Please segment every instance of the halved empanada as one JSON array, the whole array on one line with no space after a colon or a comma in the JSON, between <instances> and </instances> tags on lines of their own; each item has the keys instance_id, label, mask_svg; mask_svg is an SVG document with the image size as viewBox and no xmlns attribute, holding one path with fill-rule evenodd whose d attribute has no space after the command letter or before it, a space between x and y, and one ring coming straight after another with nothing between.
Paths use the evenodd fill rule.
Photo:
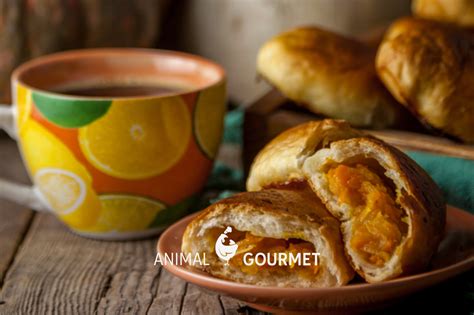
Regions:
<instances>
[{"instance_id":1,"label":"halved empanada","mask_svg":"<svg viewBox=\"0 0 474 315\"><path fill-rule=\"evenodd\" d=\"M350 128L348 124L342 121L325 120L320 122L311 122L300 125L284 132L271 141L258 155L253 164L247 182L247 190L253 191L290 183L294 181L308 181L313 190L336 218L340 220L347 256L356 271L369 282L377 282L416 272L426 267L437 248L444 229L446 208L441 191L426 172L405 154L382 141Z\"/></svg>"},{"instance_id":2,"label":"halved empanada","mask_svg":"<svg viewBox=\"0 0 474 315\"><path fill-rule=\"evenodd\" d=\"M333 142L329 148L321 149L305 161L303 169L312 187L328 208L342 222L341 227L345 243L345 247L354 268L369 282L376 282L419 271L427 266L441 239L445 222L445 206L441 191L426 173L412 160L395 148L375 138L364 137Z\"/></svg>"},{"instance_id":3,"label":"halved empanada","mask_svg":"<svg viewBox=\"0 0 474 315\"><path fill-rule=\"evenodd\" d=\"M246 192L222 200L210 206L187 226L183 237L182 250L185 254L197 255L205 255L208 266L194 265L218 277L244 283L266 286L295 287L342 286L352 279L354 273L345 257L338 222L325 208L308 187L293 190L279 189L269 189L257 192ZM268 260L263 266L258 266L254 263L244 263L244 256L255 257L259 253L269 254L276 253L292 253L295 258L297 253L320 253L318 265L291 264L288 260L272 266L275 261ZM223 233L232 241L223 249L214 246ZM231 258L227 262L216 255L216 249L225 255L226 249Z\"/></svg>"}]
</instances>

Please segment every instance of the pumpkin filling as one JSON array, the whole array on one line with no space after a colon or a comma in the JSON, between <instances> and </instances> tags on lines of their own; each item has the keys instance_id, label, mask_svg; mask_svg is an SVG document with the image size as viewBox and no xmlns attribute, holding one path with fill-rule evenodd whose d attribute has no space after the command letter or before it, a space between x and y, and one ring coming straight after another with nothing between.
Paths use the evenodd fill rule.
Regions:
<instances>
[{"instance_id":1,"label":"pumpkin filling","mask_svg":"<svg viewBox=\"0 0 474 315\"><path fill-rule=\"evenodd\" d=\"M320 257L316 258L316 250L312 243L296 238L281 239L255 236L249 232L243 232L233 228L232 232L228 234L228 240L232 240L238 245L236 253L229 261L229 265L237 268L244 273L249 275L253 275L264 270L277 274L285 275L289 272L297 272L301 277L312 278L318 273L319 267L319 263L315 263ZM213 229L211 237L215 242L223 229Z\"/></svg>"},{"instance_id":2,"label":"pumpkin filling","mask_svg":"<svg viewBox=\"0 0 474 315\"><path fill-rule=\"evenodd\" d=\"M405 212L396 205L394 192L384 182L382 178L363 164L347 165L339 164L330 168L326 175L331 193L337 196L339 204L346 204L351 207L352 235L350 241L351 248L359 253L363 260L378 267L383 266L391 257L407 231L407 226L404 222Z\"/></svg>"}]
</instances>

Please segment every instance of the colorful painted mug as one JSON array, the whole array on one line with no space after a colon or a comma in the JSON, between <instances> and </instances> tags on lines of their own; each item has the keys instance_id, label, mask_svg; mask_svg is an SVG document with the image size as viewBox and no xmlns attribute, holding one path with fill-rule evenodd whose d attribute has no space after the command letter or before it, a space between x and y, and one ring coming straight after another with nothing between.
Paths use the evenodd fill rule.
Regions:
<instances>
[{"instance_id":1,"label":"colorful painted mug","mask_svg":"<svg viewBox=\"0 0 474 315\"><path fill-rule=\"evenodd\" d=\"M13 106L0 106L0 126L18 141L23 160L35 186L27 187L0 179L0 196L35 209L52 211L73 231L84 236L111 240L140 238L158 233L171 223L186 214L191 200L202 188L210 172L222 135L225 110L225 74L221 67L200 57L177 52L137 49L93 49L58 53L33 60L21 65L12 75ZM80 96L80 91L106 89L113 86L136 87L134 96L96 96ZM139 91L145 86L150 87L146 95ZM78 91L69 94L60 91Z\"/></svg>"}]
</instances>

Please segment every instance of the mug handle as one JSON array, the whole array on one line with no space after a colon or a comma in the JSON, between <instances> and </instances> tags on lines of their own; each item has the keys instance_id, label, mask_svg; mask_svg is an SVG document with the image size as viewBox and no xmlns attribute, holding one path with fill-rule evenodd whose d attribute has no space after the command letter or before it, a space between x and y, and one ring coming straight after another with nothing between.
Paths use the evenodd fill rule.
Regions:
<instances>
[{"instance_id":1,"label":"mug handle","mask_svg":"<svg viewBox=\"0 0 474 315\"><path fill-rule=\"evenodd\" d=\"M37 211L46 211L48 208L43 200L41 195L36 187L16 183L6 180L0 178L0 198L8 200L19 204ZM3 129L12 139L17 140L17 135L14 122L14 111L13 106L5 105L0 105L0 129Z\"/></svg>"}]
</instances>

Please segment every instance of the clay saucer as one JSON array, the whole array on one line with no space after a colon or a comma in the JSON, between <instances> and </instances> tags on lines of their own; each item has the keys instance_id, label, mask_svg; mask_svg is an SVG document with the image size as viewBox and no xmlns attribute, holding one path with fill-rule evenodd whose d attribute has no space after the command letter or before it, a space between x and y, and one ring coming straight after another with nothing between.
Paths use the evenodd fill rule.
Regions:
<instances>
[{"instance_id":1,"label":"clay saucer","mask_svg":"<svg viewBox=\"0 0 474 315\"><path fill-rule=\"evenodd\" d=\"M216 278L208 274L187 266L166 264L163 267L176 276L206 289L238 299L259 310L277 313L295 314L304 313L338 313L342 314L367 311L379 308L389 304L405 296L434 285L474 268L474 215L448 205L446 234L433 260L431 269L426 272L375 284L361 283L352 283L342 287L330 288L293 288L267 287L237 283ZM179 221L167 229L161 236L158 242L157 248L160 255L180 253L183 232L187 225L197 214L193 214Z\"/></svg>"}]
</instances>

